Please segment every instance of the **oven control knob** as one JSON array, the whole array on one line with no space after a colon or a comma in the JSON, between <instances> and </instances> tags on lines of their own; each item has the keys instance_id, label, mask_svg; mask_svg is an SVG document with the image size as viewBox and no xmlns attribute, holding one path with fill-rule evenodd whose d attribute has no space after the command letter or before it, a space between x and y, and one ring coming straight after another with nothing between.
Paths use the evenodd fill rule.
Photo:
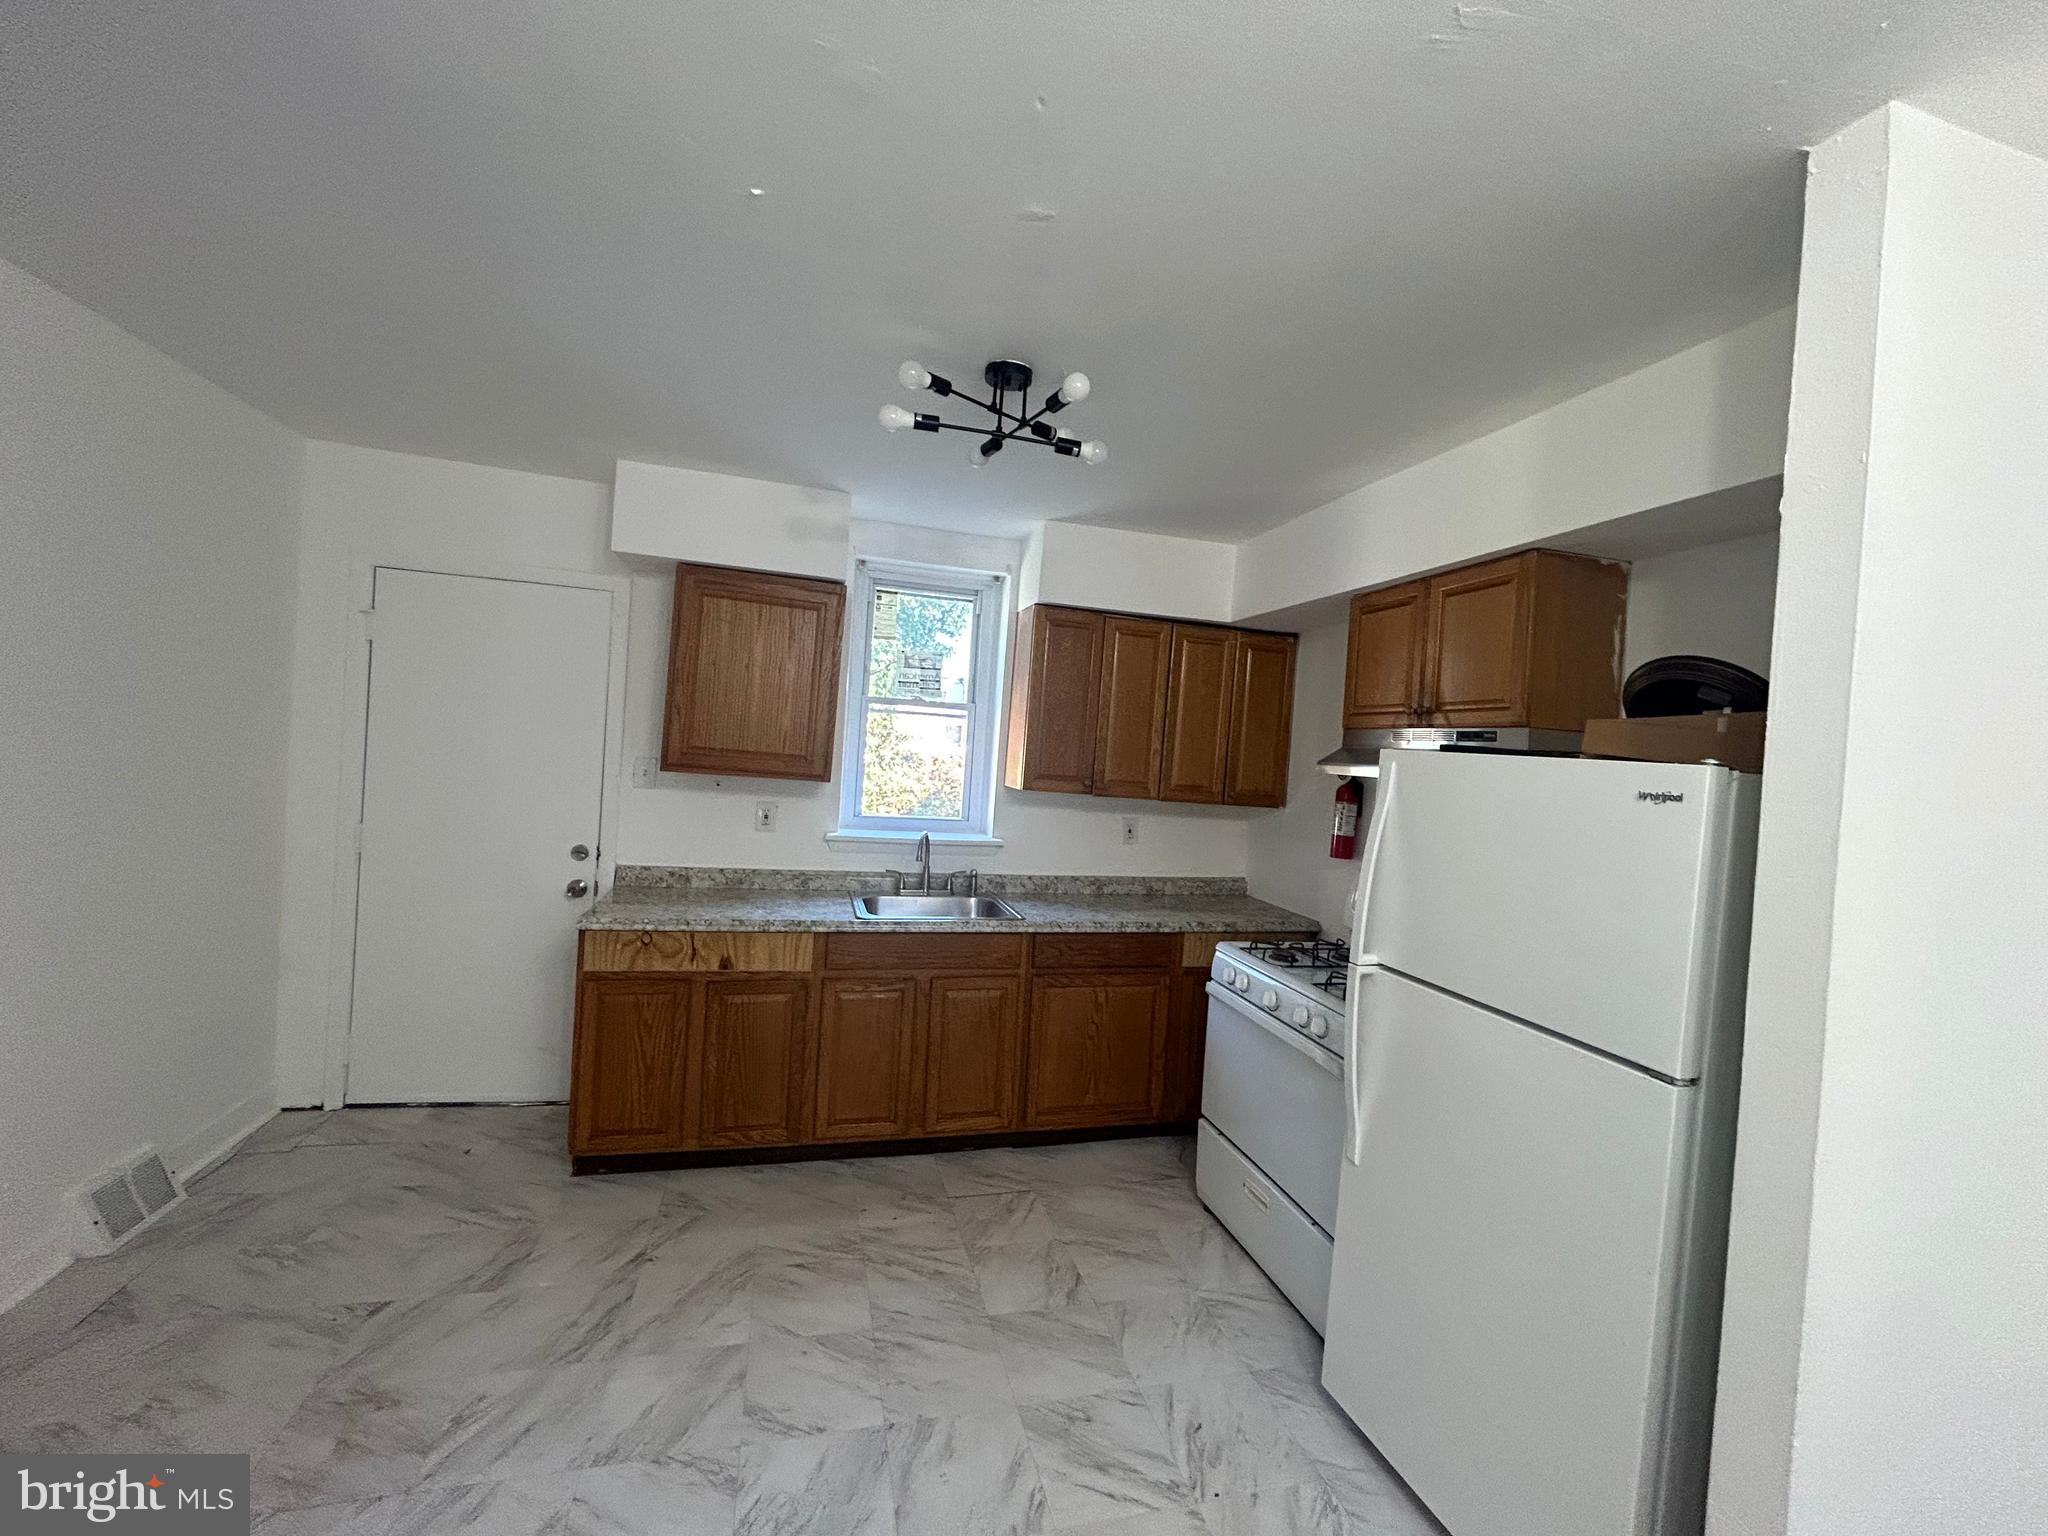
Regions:
<instances>
[{"instance_id":1,"label":"oven control knob","mask_svg":"<svg viewBox=\"0 0 2048 1536\"><path fill-rule=\"evenodd\" d=\"M1329 1033L1329 1025L1327 1019L1321 1016L1316 1016L1310 1024L1310 1033L1317 1038L1325 1038Z\"/></svg>"},{"instance_id":2,"label":"oven control knob","mask_svg":"<svg viewBox=\"0 0 2048 1536\"><path fill-rule=\"evenodd\" d=\"M1311 1020L1311 1011L1306 1004L1296 1004L1289 1013L1289 1022L1297 1027L1304 1027L1309 1025Z\"/></svg>"},{"instance_id":3,"label":"oven control knob","mask_svg":"<svg viewBox=\"0 0 2048 1536\"><path fill-rule=\"evenodd\" d=\"M1280 1000L1277 990L1269 988L1262 993L1259 999L1260 1006L1270 1012L1279 1012Z\"/></svg>"},{"instance_id":4,"label":"oven control knob","mask_svg":"<svg viewBox=\"0 0 2048 1536\"><path fill-rule=\"evenodd\" d=\"M1250 978L1244 973L1237 971L1232 971L1229 980L1232 987L1241 992L1248 991L1250 984Z\"/></svg>"}]
</instances>

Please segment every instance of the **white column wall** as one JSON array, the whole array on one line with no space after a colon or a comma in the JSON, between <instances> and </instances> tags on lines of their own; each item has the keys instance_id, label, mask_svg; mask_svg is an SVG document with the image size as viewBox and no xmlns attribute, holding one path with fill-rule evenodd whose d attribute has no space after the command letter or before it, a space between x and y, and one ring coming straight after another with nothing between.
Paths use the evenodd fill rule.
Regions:
<instances>
[{"instance_id":1,"label":"white column wall","mask_svg":"<svg viewBox=\"0 0 2048 1536\"><path fill-rule=\"evenodd\" d=\"M2048 582L2048 165L1895 104L1820 147L1813 159L1786 479L1773 709L1710 1531L1797 1536L2021 1536L2048 1528L2048 1143L2042 1109L2048 1098L2048 801L2033 781L2048 750L2048 683L2037 660Z\"/></svg>"}]
</instances>

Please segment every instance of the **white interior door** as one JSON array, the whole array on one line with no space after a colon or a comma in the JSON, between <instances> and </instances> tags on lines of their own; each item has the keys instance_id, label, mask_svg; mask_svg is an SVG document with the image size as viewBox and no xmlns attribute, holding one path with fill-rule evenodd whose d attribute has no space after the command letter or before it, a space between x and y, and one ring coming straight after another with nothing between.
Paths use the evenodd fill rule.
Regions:
<instances>
[{"instance_id":1,"label":"white interior door","mask_svg":"<svg viewBox=\"0 0 2048 1536\"><path fill-rule=\"evenodd\" d=\"M345 1098L352 1103L557 1100L567 1095L576 922L593 898L567 893L574 879L594 886L603 788L612 596L596 589L380 568L374 578L355 963Z\"/></svg>"},{"instance_id":2,"label":"white interior door","mask_svg":"<svg viewBox=\"0 0 2048 1536\"><path fill-rule=\"evenodd\" d=\"M1660 1531L1658 1490L1696 1090L1673 1085L1388 971L1353 978L1355 1026L1347 1060L1358 1138L1342 1166L1323 1368L1324 1385L1456 1536L1643 1536Z\"/></svg>"}]
</instances>

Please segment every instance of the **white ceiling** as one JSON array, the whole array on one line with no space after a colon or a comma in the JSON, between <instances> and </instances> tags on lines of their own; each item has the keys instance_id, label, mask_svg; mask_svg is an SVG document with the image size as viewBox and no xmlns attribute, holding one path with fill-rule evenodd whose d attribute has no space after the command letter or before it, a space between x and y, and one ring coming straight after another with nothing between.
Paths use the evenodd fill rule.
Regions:
<instances>
[{"instance_id":1,"label":"white ceiling","mask_svg":"<svg viewBox=\"0 0 2048 1536\"><path fill-rule=\"evenodd\" d=\"M150 5L10 0L0 18L0 252L310 436L603 479L619 455L850 489L860 515L1000 531L1049 515L1235 537L1788 301L1793 292L1803 146L1894 94L2025 141L2040 125L2000 117L2000 89L2037 111L2048 11L2036 0L1877 6L1866 0L1525 0L1456 6L1434 0L1031 0L1000 7L957 0L469 0L168 0ZM999 354L1092 374L1098 393L1066 420L1112 447L1096 470L1021 447L976 473L962 437L886 436L874 422L904 356L969 380Z\"/></svg>"}]
</instances>

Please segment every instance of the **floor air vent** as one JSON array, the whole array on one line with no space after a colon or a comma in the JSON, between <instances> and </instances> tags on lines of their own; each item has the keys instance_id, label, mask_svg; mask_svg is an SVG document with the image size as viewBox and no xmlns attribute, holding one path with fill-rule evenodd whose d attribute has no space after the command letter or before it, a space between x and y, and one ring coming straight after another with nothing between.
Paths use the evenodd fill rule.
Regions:
<instances>
[{"instance_id":1,"label":"floor air vent","mask_svg":"<svg viewBox=\"0 0 2048 1536\"><path fill-rule=\"evenodd\" d=\"M77 1197L85 1218L87 1246L102 1252L112 1250L182 1198L182 1193L158 1154L147 1147L127 1163L80 1191Z\"/></svg>"}]
</instances>

